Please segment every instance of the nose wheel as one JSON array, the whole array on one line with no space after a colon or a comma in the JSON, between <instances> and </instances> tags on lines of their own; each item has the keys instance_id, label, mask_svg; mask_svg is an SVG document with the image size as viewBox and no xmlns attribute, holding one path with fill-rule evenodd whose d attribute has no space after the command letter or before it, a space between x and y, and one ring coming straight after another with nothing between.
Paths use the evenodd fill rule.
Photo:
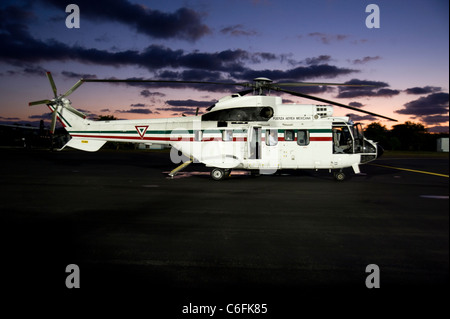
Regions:
<instances>
[{"instance_id":1,"label":"nose wheel","mask_svg":"<svg viewBox=\"0 0 450 319\"><path fill-rule=\"evenodd\" d=\"M334 177L335 180L338 181L343 181L347 178L346 177L345 173L341 170L342 171L337 171L333 173Z\"/></svg>"}]
</instances>

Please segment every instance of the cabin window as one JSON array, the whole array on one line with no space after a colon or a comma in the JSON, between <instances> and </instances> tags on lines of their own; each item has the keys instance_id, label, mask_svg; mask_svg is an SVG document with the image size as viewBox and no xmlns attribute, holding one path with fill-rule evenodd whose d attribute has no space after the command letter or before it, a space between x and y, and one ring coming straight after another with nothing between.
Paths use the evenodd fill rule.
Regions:
<instances>
[{"instance_id":1,"label":"cabin window","mask_svg":"<svg viewBox=\"0 0 450 319\"><path fill-rule=\"evenodd\" d=\"M202 139L203 132L201 130L197 130L195 131L194 132L194 141L201 141Z\"/></svg>"},{"instance_id":2,"label":"cabin window","mask_svg":"<svg viewBox=\"0 0 450 319\"><path fill-rule=\"evenodd\" d=\"M266 130L266 132L265 141L267 146L273 146L277 145L278 141L278 130L276 129L268 129L270 130Z\"/></svg>"},{"instance_id":3,"label":"cabin window","mask_svg":"<svg viewBox=\"0 0 450 319\"><path fill-rule=\"evenodd\" d=\"M222 140L225 141L233 141L233 131L231 130L223 130L222 135Z\"/></svg>"},{"instance_id":4,"label":"cabin window","mask_svg":"<svg viewBox=\"0 0 450 319\"><path fill-rule=\"evenodd\" d=\"M297 135L297 141L298 145L303 146L305 146L309 144L309 134L307 130L298 130Z\"/></svg>"},{"instance_id":5,"label":"cabin window","mask_svg":"<svg viewBox=\"0 0 450 319\"><path fill-rule=\"evenodd\" d=\"M233 121L241 122L258 121L268 121L273 115L273 109L270 107L256 106L254 107L241 107L229 108L215 111L213 110L207 113L202 115L202 121L216 121L220 122Z\"/></svg>"},{"instance_id":6,"label":"cabin window","mask_svg":"<svg viewBox=\"0 0 450 319\"><path fill-rule=\"evenodd\" d=\"M294 130L285 130L284 137L285 141L294 141L295 133L294 135Z\"/></svg>"}]
</instances>

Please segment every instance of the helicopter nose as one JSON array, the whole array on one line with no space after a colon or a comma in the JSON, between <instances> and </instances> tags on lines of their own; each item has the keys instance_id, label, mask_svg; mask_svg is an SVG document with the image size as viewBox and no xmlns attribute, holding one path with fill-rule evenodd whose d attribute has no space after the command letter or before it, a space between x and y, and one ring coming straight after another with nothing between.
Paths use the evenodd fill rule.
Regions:
<instances>
[{"instance_id":1,"label":"helicopter nose","mask_svg":"<svg viewBox=\"0 0 450 319\"><path fill-rule=\"evenodd\" d=\"M381 157L383 155L384 151L383 147L379 144L377 144L377 157Z\"/></svg>"}]
</instances>

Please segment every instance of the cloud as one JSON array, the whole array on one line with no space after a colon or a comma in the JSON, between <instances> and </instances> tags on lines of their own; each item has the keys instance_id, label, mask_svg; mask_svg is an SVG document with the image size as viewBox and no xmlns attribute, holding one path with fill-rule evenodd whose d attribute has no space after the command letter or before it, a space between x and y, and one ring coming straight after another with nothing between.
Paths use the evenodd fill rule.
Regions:
<instances>
[{"instance_id":1,"label":"cloud","mask_svg":"<svg viewBox=\"0 0 450 319\"><path fill-rule=\"evenodd\" d=\"M439 92L443 89L441 87L427 86L423 87L416 87L408 88L404 91L408 94L412 94L417 95L433 93Z\"/></svg>"},{"instance_id":2,"label":"cloud","mask_svg":"<svg viewBox=\"0 0 450 319\"><path fill-rule=\"evenodd\" d=\"M14 117L6 117L0 116L0 118L1 120L12 121L20 120L20 118Z\"/></svg>"},{"instance_id":3,"label":"cloud","mask_svg":"<svg viewBox=\"0 0 450 319\"><path fill-rule=\"evenodd\" d=\"M427 130L428 132L433 133L448 133L449 131L449 127L448 125L446 126L436 126L428 127Z\"/></svg>"},{"instance_id":4,"label":"cloud","mask_svg":"<svg viewBox=\"0 0 450 319\"><path fill-rule=\"evenodd\" d=\"M147 89L140 91L140 95L146 97L165 97L166 95L166 94L158 92L151 92Z\"/></svg>"},{"instance_id":5,"label":"cloud","mask_svg":"<svg viewBox=\"0 0 450 319\"><path fill-rule=\"evenodd\" d=\"M7 73L8 76L18 75L18 74L27 76L34 75L42 76L47 70L46 70L40 66L33 65L32 63L26 63L19 61L13 61L15 62L10 64L18 69L19 67L19 70L8 70ZM0 74L2 76L6 75L4 74Z\"/></svg>"},{"instance_id":6,"label":"cloud","mask_svg":"<svg viewBox=\"0 0 450 319\"><path fill-rule=\"evenodd\" d=\"M362 85L360 86L339 86L339 93L337 98L344 98L367 97L389 97L400 94L400 90L394 90L385 88L389 86L387 83L379 81L371 81L365 80L353 79L349 81L343 83L345 84L354 85Z\"/></svg>"},{"instance_id":7,"label":"cloud","mask_svg":"<svg viewBox=\"0 0 450 319\"><path fill-rule=\"evenodd\" d=\"M340 41L347 39L348 37L347 35L339 34L327 34L319 32L312 32L314 33L309 33L308 36L311 37L319 39L322 43L326 44L330 44L331 42Z\"/></svg>"},{"instance_id":8,"label":"cloud","mask_svg":"<svg viewBox=\"0 0 450 319\"><path fill-rule=\"evenodd\" d=\"M86 48L79 45L70 46L55 40L42 40L36 39L28 32L28 26L24 23L9 24L5 22L0 25L0 40L2 47L0 58L11 64L24 63L38 63L44 61L77 61L81 63L114 66L137 66L144 67L151 71L156 72L160 71L159 75L163 78L167 78L170 72L172 78L179 80L214 81L224 80L220 72L233 75L236 79L248 81L262 74L276 80L284 79L297 80L322 77L332 77L358 72L357 70L347 69L320 63L329 60L329 56L321 56L307 60L310 65L284 70L267 70L255 71L247 67L248 63L258 63L262 61L271 61L277 59L285 59L284 55L279 56L266 52L259 52L251 53L242 49L226 50L208 53L196 51L188 52L181 50L175 50L159 45L150 45L142 51L130 50L113 52L94 48ZM80 75L66 70L65 75L71 77ZM6 16L7 10L0 9L0 17ZM168 68L174 71L161 71ZM175 69L186 69L180 72Z\"/></svg>"},{"instance_id":9,"label":"cloud","mask_svg":"<svg viewBox=\"0 0 450 319\"><path fill-rule=\"evenodd\" d=\"M334 78L338 76L359 73L356 69L343 68L328 64L331 60L330 55L321 55L308 58L301 62L288 61L292 67L285 70L270 69L256 70L248 67L249 64L277 60L284 61L288 58L286 54L275 54L267 52L250 52L242 49L226 50L215 52L203 52L197 51L189 52L179 49L173 49L160 45L152 44L142 50L112 51L94 48L88 48L78 45L70 45L54 40L42 40L34 38L29 32L28 27L25 23L10 24L6 23L0 23L0 40L4 45L5 49L0 51L0 58L10 64L39 63L46 61L57 61L62 62L75 61L87 64L104 65L117 67L124 66L134 66L143 67L154 73L157 79L166 80L222 82L249 82L258 77L263 76L268 77L275 81L301 81L320 78ZM212 85L153 83L152 87L158 88L165 87L175 87L180 88L187 87L214 92L226 92L242 90L242 87L237 88L227 85L222 86ZM299 92L307 93L322 93L332 90L332 88L320 87L299 88ZM63 75L70 78L97 78L92 74L82 74L70 71L63 71ZM112 1L112 11L116 10L118 5L134 6L123 0ZM6 16L6 11L0 8L0 17ZM143 87L143 83L131 83L130 85ZM96 8L89 8L88 12L95 12ZM152 93L144 90L141 95ZM113 16L112 12L104 13L109 16ZM294 67L300 63L307 65ZM57 1L46 1L53 3Z\"/></svg>"},{"instance_id":10,"label":"cloud","mask_svg":"<svg viewBox=\"0 0 450 319\"><path fill-rule=\"evenodd\" d=\"M400 94L400 92L399 90L387 89L379 89L373 96L378 96L389 97Z\"/></svg>"},{"instance_id":11,"label":"cloud","mask_svg":"<svg viewBox=\"0 0 450 319\"><path fill-rule=\"evenodd\" d=\"M436 115L440 115L447 114L449 110L449 94L441 92L442 93L434 93L430 94L425 97L420 97L419 99L411 101L405 104L404 103L404 108L394 112L401 114L412 115L421 117L425 116ZM448 116L447 119L448 122Z\"/></svg>"},{"instance_id":12,"label":"cloud","mask_svg":"<svg viewBox=\"0 0 450 319\"><path fill-rule=\"evenodd\" d=\"M55 40L42 40L34 38L29 32L27 21L23 18L14 21L11 16L28 17L27 12L18 7L9 7L0 11L0 41L2 45L0 57L10 63L32 63L46 61L65 61L69 60L104 65L136 65L145 67L151 70L166 67L211 68L224 69L230 66L234 59L239 59L246 56L246 52L242 50L228 50L214 54L186 53L182 50L172 50L162 46L151 45L142 51L130 50L114 52L92 48L85 48L79 45L70 46ZM99 4L90 2L85 7L88 13L91 8L95 8ZM109 8L111 3L115 8L118 2L125 2L120 0L108 2L104 7ZM161 25L158 29L168 30Z\"/></svg>"},{"instance_id":13,"label":"cloud","mask_svg":"<svg viewBox=\"0 0 450 319\"><path fill-rule=\"evenodd\" d=\"M315 65L322 64L330 62L331 58L331 56L327 55L319 55L321 56L310 58L306 58L303 62L307 64L308 65Z\"/></svg>"},{"instance_id":14,"label":"cloud","mask_svg":"<svg viewBox=\"0 0 450 319\"><path fill-rule=\"evenodd\" d=\"M85 74L77 73L69 71L63 71L60 73L66 77L76 79L96 79L97 77L96 75L92 74ZM42 76L42 73L41 74Z\"/></svg>"},{"instance_id":15,"label":"cloud","mask_svg":"<svg viewBox=\"0 0 450 319\"><path fill-rule=\"evenodd\" d=\"M356 59L351 61L352 64L365 64L369 62L375 61L381 59L381 57L379 56L370 57L372 56L367 56L361 59Z\"/></svg>"},{"instance_id":16,"label":"cloud","mask_svg":"<svg viewBox=\"0 0 450 319\"><path fill-rule=\"evenodd\" d=\"M147 107L147 105L142 103L137 103L135 104L131 104L130 107L137 107L141 108L143 107Z\"/></svg>"},{"instance_id":17,"label":"cloud","mask_svg":"<svg viewBox=\"0 0 450 319\"><path fill-rule=\"evenodd\" d=\"M82 12L83 17L95 21L118 22L126 25L141 33L154 38L165 39L173 38L194 41L212 32L209 27L202 23L202 15L194 10L187 8L181 8L172 13L162 12L158 10L154 10L139 4L134 4L126 0L116 0L112 1L104 0L93 1L89 0L77 0L76 3ZM63 9L64 7L59 0L42 0L43 2L51 5L59 9Z\"/></svg>"},{"instance_id":18,"label":"cloud","mask_svg":"<svg viewBox=\"0 0 450 319\"><path fill-rule=\"evenodd\" d=\"M104 34L94 39L97 42L110 42L111 40L109 36L105 33Z\"/></svg>"},{"instance_id":19,"label":"cloud","mask_svg":"<svg viewBox=\"0 0 450 319\"><path fill-rule=\"evenodd\" d=\"M307 60L308 66L302 66L285 70L264 70L256 71L246 66L250 63L258 63L277 59L284 60L286 55L277 55L266 52L257 52L253 53L240 49L231 50L231 49L215 52L186 52L182 50L174 50L161 45L150 45L142 50L130 50L113 52L94 48L86 48L79 45L70 46L55 40L41 40L33 38L29 32L27 25L18 23L14 24L2 23L0 27L0 40L2 47L0 58L10 64L25 63L39 63L45 61L75 61L87 64L114 66L137 66L146 68L162 79L194 81L231 82L230 75L236 80L250 81L254 78L262 75L275 80L289 80L298 81L316 78L332 78L357 72L358 70L343 68L322 63L329 60L329 56L321 56ZM70 77L85 76L74 72L65 71L64 75ZM6 15L6 10L0 9L0 17ZM169 83L158 87L170 87ZM215 88L216 92L225 89ZM87 73L86 77L95 77Z\"/></svg>"},{"instance_id":20,"label":"cloud","mask_svg":"<svg viewBox=\"0 0 450 319\"><path fill-rule=\"evenodd\" d=\"M237 24L235 25L229 26L224 28L220 30L220 34L221 33L226 35L227 34L234 36L253 36L258 34L259 33L253 30L245 30L243 25L241 24Z\"/></svg>"},{"instance_id":21,"label":"cloud","mask_svg":"<svg viewBox=\"0 0 450 319\"><path fill-rule=\"evenodd\" d=\"M52 114L50 111L49 113L45 113L40 115L31 115L27 117L30 119L37 119L48 120L52 118Z\"/></svg>"},{"instance_id":22,"label":"cloud","mask_svg":"<svg viewBox=\"0 0 450 319\"><path fill-rule=\"evenodd\" d=\"M191 53L184 54L179 57L176 65L192 69L199 69L215 71L240 72L244 70L243 62L250 61L252 60L253 55L246 51L241 49L233 50L228 50L212 53L204 53L196 51Z\"/></svg>"},{"instance_id":23,"label":"cloud","mask_svg":"<svg viewBox=\"0 0 450 319\"><path fill-rule=\"evenodd\" d=\"M150 110L148 109L136 108L138 109L122 110L117 110L114 112L119 113L128 113L145 114L150 114L154 113Z\"/></svg>"},{"instance_id":24,"label":"cloud","mask_svg":"<svg viewBox=\"0 0 450 319\"><path fill-rule=\"evenodd\" d=\"M24 67L23 70L22 70L25 75L42 75L46 70L39 66L27 66L29 67Z\"/></svg>"},{"instance_id":25,"label":"cloud","mask_svg":"<svg viewBox=\"0 0 450 319\"><path fill-rule=\"evenodd\" d=\"M249 63L250 62L256 64L261 63L264 61L271 61L278 60L282 61L285 59L284 55L279 56L279 58L277 55L270 53L264 52L262 53L254 53L250 55Z\"/></svg>"},{"instance_id":26,"label":"cloud","mask_svg":"<svg viewBox=\"0 0 450 319\"><path fill-rule=\"evenodd\" d=\"M347 105L354 107L360 108L364 106L362 103L356 102L351 102Z\"/></svg>"},{"instance_id":27,"label":"cloud","mask_svg":"<svg viewBox=\"0 0 450 319\"><path fill-rule=\"evenodd\" d=\"M133 50L114 52L92 48L85 48L78 45L70 46L55 40L44 41L33 38L29 33L26 25L5 25L2 31L0 27L0 42L2 42L2 49L0 53L0 58L11 64L24 63L35 63L45 61L76 61L88 64L115 66L125 66L132 65L144 67L151 71L155 71L167 68L177 69L181 68L214 72L220 71L225 72L243 72L249 69L243 66L249 62L254 63L263 60L273 59L273 55L264 52L252 53L240 49L206 53L197 51L191 52L186 52L182 50L175 50L159 45L151 45L141 51ZM71 76L71 72L66 75ZM187 71L184 75L188 75Z\"/></svg>"},{"instance_id":28,"label":"cloud","mask_svg":"<svg viewBox=\"0 0 450 319\"><path fill-rule=\"evenodd\" d=\"M0 27L2 24L9 23L13 23L16 21L20 21L26 23L33 20L37 19L36 15L31 11L26 10L25 7L10 5L1 10L0 8Z\"/></svg>"},{"instance_id":29,"label":"cloud","mask_svg":"<svg viewBox=\"0 0 450 319\"><path fill-rule=\"evenodd\" d=\"M145 89L140 92L140 95L145 97L147 100L153 104L160 103L158 104L162 104L163 103L160 98L162 98L166 96L166 94L158 92L151 92L147 89Z\"/></svg>"},{"instance_id":30,"label":"cloud","mask_svg":"<svg viewBox=\"0 0 450 319\"><path fill-rule=\"evenodd\" d=\"M424 122L429 125L434 124L444 123L447 122L448 124L449 119L448 115L431 115L429 116L422 116L421 119Z\"/></svg>"}]
</instances>

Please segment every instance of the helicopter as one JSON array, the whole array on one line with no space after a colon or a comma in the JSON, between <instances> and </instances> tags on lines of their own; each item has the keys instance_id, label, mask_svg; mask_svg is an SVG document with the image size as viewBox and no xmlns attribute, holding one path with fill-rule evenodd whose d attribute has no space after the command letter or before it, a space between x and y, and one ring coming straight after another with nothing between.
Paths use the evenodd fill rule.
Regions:
<instances>
[{"instance_id":1,"label":"helicopter","mask_svg":"<svg viewBox=\"0 0 450 319\"><path fill-rule=\"evenodd\" d=\"M285 87L294 87L319 85L348 86L368 86L337 83L316 83L310 82L276 83L265 77L255 78L252 82L232 83L197 81L142 80L138 79L81 79L64 94L58 95L54 80L50 72L46 72L47 77L53 90L54 98L30 102L29 106L46 104L52 112L50 131L54 132L57 119L72 137L60 150L69 147L84 151L93 152L98 151L107 141L166 145L172 147L171 158L173 163L182 163L168 174L172 178L180 171L193 162L202 163L211 169L210 176L215 180L222 180L230 176L231 170L248 170L252 175L269 174L285 169L298 169L329 170L338 182L346 179L345 168L352 168L355 174L360 174L360 165L373 161L383 153L382 147L377 143L364 137L361 123L353 123L348 116L333 116L333 106L338 106L390 120L396 120L382 115L318 97L285 89ZM245 90L223 97L206 109L205 114L192 116L128 120L92 121L84 113L74 108L67 97L85 82L118 82L204 84L239 86ZM277 91L321 102L321 104L283 104L281 97L269 95L270 91Z\"/></svg>"}]
</instances>

